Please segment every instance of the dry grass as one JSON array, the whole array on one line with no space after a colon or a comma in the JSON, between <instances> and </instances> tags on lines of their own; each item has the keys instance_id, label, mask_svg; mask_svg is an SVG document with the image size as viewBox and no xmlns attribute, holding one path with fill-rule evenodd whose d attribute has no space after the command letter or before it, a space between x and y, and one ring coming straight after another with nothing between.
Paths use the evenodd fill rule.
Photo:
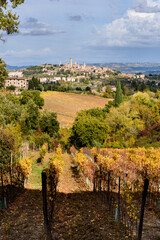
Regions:
<instances>
[{"instance_id":1,"label":"dry grass","mask_svg":"<svg viewBox=\"0 0 160 240\"><path fill-rule=\"evenodd\" d=\"M60 122L60 126L63 127L71 127L73 123L76 116L77 115L75 114L81 110L88 109L96 107L103 107L108 103L108 99L96 96L90 95L75 94L71 93L55 92L42 92L41 96L43 97L45 102L44 107L44 108L57 113L58 121Z\"/></svg>"}]
</instances>

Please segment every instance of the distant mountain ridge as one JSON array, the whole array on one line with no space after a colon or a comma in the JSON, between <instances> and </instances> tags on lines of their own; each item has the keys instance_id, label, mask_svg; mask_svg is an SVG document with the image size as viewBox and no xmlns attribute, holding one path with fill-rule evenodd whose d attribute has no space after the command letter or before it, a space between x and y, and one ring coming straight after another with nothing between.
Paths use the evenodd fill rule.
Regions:
<instances>
[{"instance_id":1,"label":"distant mountain ridge","mask_svg":"<svg viewBox=\"0 0 160 240\"><path fill-rule=\"evenodd\" d=\"M9 71L23 69L25 69L30 66L15 66L7 65L7 70Z\"/></svg>"},{"instance_id":2,"label":"distant mountain ridge","mask_svg":"<svg viewBox=\"0 0 160 240\"><path fill-rule=\"evenodd\" d=\"M160 63L100 63L96 63L92 65L104 67L106 67L120 71L124 73L131 73L135 74L136 73L140 73L140 72L147 75L148 74L160 74Z\"/></svg>"}]
</instances>

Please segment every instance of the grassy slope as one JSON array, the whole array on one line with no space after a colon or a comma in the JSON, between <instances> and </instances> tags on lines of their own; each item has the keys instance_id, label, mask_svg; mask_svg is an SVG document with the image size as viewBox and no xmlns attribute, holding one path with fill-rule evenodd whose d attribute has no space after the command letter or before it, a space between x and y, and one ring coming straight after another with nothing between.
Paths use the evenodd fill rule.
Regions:
<instances>
[{"instance_id":1,"label":"grassy slope","mask_svg":"<svg viewBox=\"0 0 160 240\"><path fill-rule=\"evenodd\" d=\"M57 113L58 121L60 122L60 126L63 127L71 127L74 120L76 116L76 113L84 109L88 109L96 107L103 107L108 103L108 99L91 95L86 95L69 93L57 92L42 92L41 96L43 97L45 101L44 108Z\"/></svg>"},{"instance_id":2,"label":"grassy slope","mask_svg":"<svg viewBox=\"0 0 160 240\"><path fill-rule=\"evenodd\" d=\"M41 189L41 173L46 166L47 166L49 162L49 157L50 159L53 155L53 153L46 153L45 157L42 163L37 163L37 159L39 158L39 152L33 151L35 152L30 152L30 157L33 159L32 172L29 177L29 182L27 186L27 188L34 189Z\"/></svg>"}]
</instances>

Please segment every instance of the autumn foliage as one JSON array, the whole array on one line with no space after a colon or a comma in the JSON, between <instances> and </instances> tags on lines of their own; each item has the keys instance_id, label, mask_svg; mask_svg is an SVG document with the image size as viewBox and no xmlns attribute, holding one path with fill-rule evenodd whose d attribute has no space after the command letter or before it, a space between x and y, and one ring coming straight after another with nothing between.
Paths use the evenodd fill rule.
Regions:
<instances>
[{"instance_id":1,"label":"autumn foliage","mask_svg":"<svg viewBox=\"0 0 160 240\"><path fill-rule=\"evenodd\" d=\"M50 158L50 162L48 167L45 169L47 176L47 185L49 200L53 201L56 193L56 189L60 175L62 174L63 160L62 155L62 151L60 147L59 146L56 150L55 155L54 157Z\"/></svg>"},{"instance_id":2,"label":"autumn foliage","mask_svg":"<svg viewBox=\"0 0 160 240\"><path fill-rule=\"evenodd\" d=\"M27 157L22 159L18 162L17 167L18 172L24 176L24 178L28 178L30 173L31 173L32 169L32 159L31 159Z\"/></svg>"}]
</instances>

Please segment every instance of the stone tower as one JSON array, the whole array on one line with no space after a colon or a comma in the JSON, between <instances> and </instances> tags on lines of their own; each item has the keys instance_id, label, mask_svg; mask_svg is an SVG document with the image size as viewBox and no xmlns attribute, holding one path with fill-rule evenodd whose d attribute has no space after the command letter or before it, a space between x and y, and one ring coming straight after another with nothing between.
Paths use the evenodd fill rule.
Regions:
<instances>
[{"instance_id":1,"label":"stone tower","mask_svg":"<svg viewBox=\"0 0 160 240\"><path fill-rule=\"evenodd\" d=\"M70 67L72 67L72 58L70 58Z\"/></svg>"}]
</instances>

